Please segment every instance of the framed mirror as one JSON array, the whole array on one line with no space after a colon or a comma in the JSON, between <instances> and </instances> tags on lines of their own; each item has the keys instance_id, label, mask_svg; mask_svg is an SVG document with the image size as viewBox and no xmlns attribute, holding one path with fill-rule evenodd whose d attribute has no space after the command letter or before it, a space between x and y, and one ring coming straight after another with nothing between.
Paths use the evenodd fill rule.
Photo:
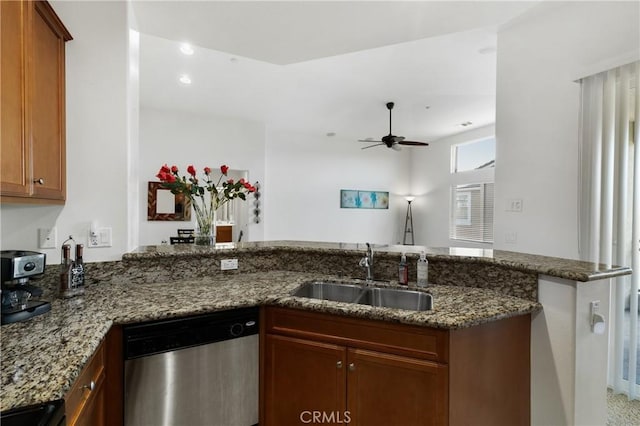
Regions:
<instances>
[{"instance_id":1,"label":"framed mirror","mask_svg":"<svg viewBox=\"0 0 640 426\"><path fill-rule=\"evenodd\" d=\"M148 183L148 210L147 221L191 221L191 200L183 194L173 195L170 190L163 188L161 182L149 182Z\"/></svg>"}]
</instances>

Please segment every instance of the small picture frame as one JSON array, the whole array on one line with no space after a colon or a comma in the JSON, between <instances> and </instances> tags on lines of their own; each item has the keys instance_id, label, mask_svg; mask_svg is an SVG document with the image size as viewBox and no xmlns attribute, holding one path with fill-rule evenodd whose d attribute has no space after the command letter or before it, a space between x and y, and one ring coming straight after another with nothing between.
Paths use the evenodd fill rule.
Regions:
<instances>
[{"instance_id":1,"label":"small picture frame","mask_svg":"<svg viewBox=\"0 0 640 426\"><path fill-rule=\"evenodd\" d=\"M191 221L191 200L183 194L172 194L171 191L163 187L161 182L149 182L148 183L148 208L147 221Z\"/></svg>"}]
</instances>

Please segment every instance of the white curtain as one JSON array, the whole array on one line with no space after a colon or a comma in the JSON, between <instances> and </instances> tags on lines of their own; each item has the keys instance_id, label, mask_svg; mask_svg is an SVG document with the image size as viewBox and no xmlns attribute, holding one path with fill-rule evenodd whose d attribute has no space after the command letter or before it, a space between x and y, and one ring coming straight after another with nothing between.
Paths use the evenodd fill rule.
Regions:
<instances>
[{"instance_id":1,"label":"white curtain","mask_svg":"<svg viewBox=\"0 0 640 426\"><path fill-rule=\"evenodd\" d=\"M579 216L581 257L585 260L594 261L609 265L632 266L633 275L611 279L611 292L608 383L616 392L627 394L630 399L639 399L640 391L638 366L638 306L640 274L640 106L640 61L581 79L582 95L580 153L580 203Z\"/></svg>"}]
</instances>

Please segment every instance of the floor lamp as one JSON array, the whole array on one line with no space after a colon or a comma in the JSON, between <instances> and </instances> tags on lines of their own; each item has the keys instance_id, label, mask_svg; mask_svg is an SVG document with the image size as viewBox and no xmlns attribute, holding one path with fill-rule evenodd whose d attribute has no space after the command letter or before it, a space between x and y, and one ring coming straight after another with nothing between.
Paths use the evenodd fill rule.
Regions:
<instances>
[{"instance_id":1,"label":"floor lamp","mask_svg":"<svg viewBox=\"0 0 640 426\"><path fill-rule=\"evenodd\" d=\"M405 199L407 200L408 204L406 215L403 241L403 245L414 245L414 240L413 225L411 205L412 202L415 198L415 196L406 196ZM407 242L408 236L410 236L410 243Z\"/></svg>"}]
</instances>

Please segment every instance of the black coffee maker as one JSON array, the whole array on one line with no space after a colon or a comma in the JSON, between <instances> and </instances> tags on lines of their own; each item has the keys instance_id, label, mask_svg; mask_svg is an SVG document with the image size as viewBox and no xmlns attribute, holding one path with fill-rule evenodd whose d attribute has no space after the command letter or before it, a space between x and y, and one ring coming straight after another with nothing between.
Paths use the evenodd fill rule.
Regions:
<instances>
[{"instance_id":1,"label":"black coffee maker","mask_svg":"<svg viewBox=\"0 0 640 426\"><path fill-rule=\"evenodd\" d=\"M42 289L29 284L30 279L40 277L44 274L46 261L46 254L31 251L11 250L1 250L1 257L1 324L7 324L26 320L34 316L49 312L52 307L48 301L32 300L42 295Z\"/></svg>"}]
</instances>

